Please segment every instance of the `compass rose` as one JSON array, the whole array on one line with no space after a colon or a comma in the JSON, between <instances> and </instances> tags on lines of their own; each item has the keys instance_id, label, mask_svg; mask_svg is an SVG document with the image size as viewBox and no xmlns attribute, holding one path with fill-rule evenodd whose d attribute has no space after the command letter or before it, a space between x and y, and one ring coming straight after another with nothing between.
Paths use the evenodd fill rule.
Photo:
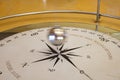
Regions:
<instances>
[{"instance_id":1,"label":"compass rose","mask_svg":"<svg viewBox=\"0 0 120 80\"><path fill-rule=\"evenodd\" d=\"M61 60L62 61L64 60L60 58L60 56L64 58L66 60L78 70L80 74L83 74L91 80L94 80L87 74L86 74L84 70L80 70L72 61L70 58L73 57L82 57L82 56L74 54L73 55L73 51L72 53L71 51L84 47L84 46L75 47L73 48L67 49L63 49L64 45L64 43L60 48L56 48L58 49L56 50L50 46L50 45L45 42L46 46L50 49L49 50L44 52L45 51L40 51L40 53L46 54L48 57L34 61L31 63L35 63L47 60L52 60L56 59L53 66L53 67ZM85 45L85 46L89 46L91 44L89 44ZM66 54L65 55L65 53L66 53Z\"/></svg>"},{"instance_id":2,"label":"compass rose","mask_svg":"<svg viewBox=\"0 0 120 80\"><path fill-rule=\"evenodd\" d=\"M60 59L59 55L60 56L61 56L69 62L75 67L76 67L72 61L70 59L71 56L81 57L83 56L72 54L73 53L69 51L71 51L77 49L84 47L82 46L68 49L63 49L64 45L64 44L59 48L57 48L57 51L51 47L51 46L46 43L45 43L49 49L48 51L44 52L45 51L40 51L40 53L47 54L48 57L38 60L34 61L33 63L34 63L47 60L51 60L56 59L56 60L53 66L55 66ZM62 58L61 61L63 61ZM66 53L68 54L64 54L65 53ZM67 53L67 52L69 52L69 53Z\"/></svg>"}]
</instances>

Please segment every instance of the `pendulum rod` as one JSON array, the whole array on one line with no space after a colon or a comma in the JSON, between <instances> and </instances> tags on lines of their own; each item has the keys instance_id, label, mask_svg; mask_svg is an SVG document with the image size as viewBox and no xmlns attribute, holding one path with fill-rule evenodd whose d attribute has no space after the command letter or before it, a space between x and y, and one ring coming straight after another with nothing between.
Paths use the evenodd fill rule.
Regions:
<instances>
[{"instance_id":1,"label":"pendulum rod","mask_svg":"<svg viewBox=\"0 0 120 80\"><path fill-rule=\"evenodd\" d=\"M100 6L101 0L98 0L97 3L97 8L96 21L96 29L94 30L98 31L98 27L100 19Z\"/></svg>"}]
</instances>

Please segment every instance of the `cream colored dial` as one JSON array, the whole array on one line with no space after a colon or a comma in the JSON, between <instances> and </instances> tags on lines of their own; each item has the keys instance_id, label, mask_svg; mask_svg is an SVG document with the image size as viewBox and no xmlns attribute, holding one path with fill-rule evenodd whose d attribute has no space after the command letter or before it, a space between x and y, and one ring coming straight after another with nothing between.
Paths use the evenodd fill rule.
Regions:
<instances>
[{"instance_id":1,"label":"cream colored dial","mask_svg":"<svg viewBox=\"0 0 120 80\"><path fill-rule=\"evenodd\" d=\"M0 41L0 80L120 80L120 41L108 35L94 31L85 29L68 27L64 27L64 28L67 32L68 39L67 40L64 45L62 45L58 47L51 45L48 41L46 36L49 29L50 28L46 28L34 29L32 30L19 33L4 39Z\"/></svg>"}]
</instances>

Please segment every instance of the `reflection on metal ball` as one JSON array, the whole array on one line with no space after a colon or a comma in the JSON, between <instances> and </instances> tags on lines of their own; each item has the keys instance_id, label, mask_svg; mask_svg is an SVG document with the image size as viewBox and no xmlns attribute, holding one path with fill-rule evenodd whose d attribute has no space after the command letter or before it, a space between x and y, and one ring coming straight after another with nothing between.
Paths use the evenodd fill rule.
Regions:
<instances>
[{"instance_id":1,"label":"reflection on metal ball","mask_svg":"<svg viewBox=\"0 0 120 80\"><path fill-rule=\"evenodd\" d=\"M50 30L48 34L48 39L53 45L58 46L62 45L65 41L66 39L66 33L64 29L58 26L56 26L51 29Z\"/></svg>"}]
</instances>

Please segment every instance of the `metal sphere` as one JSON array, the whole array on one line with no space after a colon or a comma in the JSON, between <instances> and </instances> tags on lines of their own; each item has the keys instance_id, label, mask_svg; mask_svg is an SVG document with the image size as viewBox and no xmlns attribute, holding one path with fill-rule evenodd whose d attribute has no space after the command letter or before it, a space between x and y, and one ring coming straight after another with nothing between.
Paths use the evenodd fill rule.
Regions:
<instances>
[{"instance_id":1,"label":"metal sphere","mask_svg":"<svg viewBox=\"0 0 120 80\"><path fill-rule=\"evenodd\" d=\"M48 34L48 39L53 45L58 46L62 45L65 41L66 39L66 33L64 29L60 27L56 26L58 27L54 27L51 29L50 30Z\"/></svg>"}]
</instances>

